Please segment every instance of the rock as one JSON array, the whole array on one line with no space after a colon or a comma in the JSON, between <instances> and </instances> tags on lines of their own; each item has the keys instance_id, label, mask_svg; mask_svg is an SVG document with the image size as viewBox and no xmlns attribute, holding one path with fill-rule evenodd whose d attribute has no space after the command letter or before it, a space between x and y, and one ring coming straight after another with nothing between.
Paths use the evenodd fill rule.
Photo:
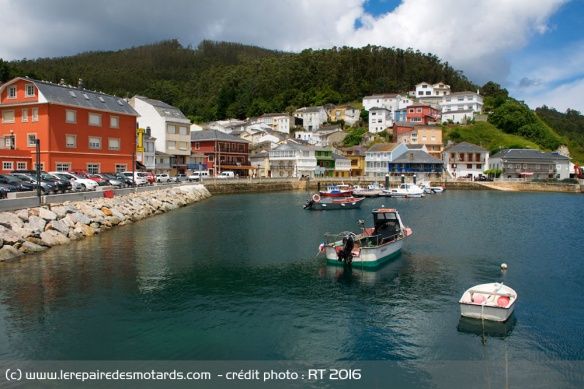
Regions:
<instances>
[{"instance_id":1,"label":"rock","mask_svg":"<svg viewBox=\"0 0 584 389\"><path fill-rule=\"evenodd\" d=\"M17 249L9 245L6 245L1 248L0 249L0 262L9 262L14 260L19 257L24 255L24 253Z\"/></svg>"},{"instance_id":2,"label":"rock","mask_svg":"<svg viewBox=\"0 0 584 389\"><path fill-rule=\"evenodd\" d=\"M21 251L26 254L30 253L34 253L43 251L47 249L47 247L28 241L24 241L19 249Z\"/></svg>"},{"instance_id":3,"label":"rock","mask_svg":"<svg viewBox=\"0 0 584 389\"><path fill-rule=\"evenodd\" d=\"M79 212L75 212L67 215L67 218L71 218L71 220L75 223L79 222L84 224L89 225L91 222L90 218L84 214Z\"/></svg>"},{"instance_id":4,"label":"rock","mask_svg":"<svg viewBox=\"0 0 584 389\"><path fill-rule=\"evenodd\" d=\"M79 232L84 236L94 236L95 234L95 230L90 226L86 225L82 223L77 223L75 226L74 230L75 232Z\"/></svg>"},{"instance_id":5,"label":"rock","mask_svg":"<svg viewBox=\"0 0 584 389\"><path fill-rule=\"evenodd\" d=\"M69 206L54 206L56 207L52 207L52 211L56 213L59 220L65 217L68 213L72 213L78 211L74 208Z\"/></svg>"},{"instance_id":6,"label":"rock","mask_svg":"<svg viewBox=\"0 0 584 389\"><path fill-rule=\"evenodd\" d=\"M57 214L54 212L48 209L41 207L39 208L38 209L38 216L47 221L56 220L57 218Z\"/></svg>"},{"instance_id":7,"label":"rock","mask_svg":"<svg viewBox=\"0 0 584 389\"><path fill-rule=\"evenodd\" d=\"M62 218L64 219L51 221L47 226L46 229L48 228L52 229L57 230L63 234L63 235L67 236L69 232L69 228L74 226L74 225L73 221L69 218Z\"/></svg>"},{"instance_id":8,"label":"rock","mask_svg":"<svg viewBox=\"0 0 584 389\"><path fill-rule=\"evenodd\" d=\"M15 214L22 220L26 222L29 218L29 210L27 209L22 209L15 212Z\"/></svg>"},{"instance_id":9,"label":"rock","mask_svg":"<svg viewBox=\"0 0 584 389\"><path fill-rule=\"evenodd\" d=\"M102 213L103 212L106 217L108 216L112 216L113 214L111 210L107 207L103 206L101 209Z\"/></svg>"},{"instance_id":10,"label":"rock","mask_svg":"<svg viewBox=\"0 0 584 389\"><path fill-rule=\"evenodd\" d=\"M22 237L17 233L7 228L2 225L0 225L0 238L5 244L9 244L10 245L18 242L22 240Z\"/></svg>"},{"instance_id":11,"label":"rock","mask_svg":"<svg viewBox=\"0 0 584 389\"><path fill-rule=\"evenodd\" d=\"M9 228L13 225L18 225L16 226L22 227L23 225L23 221L15 214L11 212L1 212L0 215L0 225L2 225Z\"/></svg>"},{"instance_id":12,"label":"rock","mask_svg":"<svg viewBox=\"0 0 584 389\"><path fill-rule=\"evenodd\" d=\"M29 217L28 221L29 222L25 224L25 228L28 228L34 231L40 232L44 230L47 223L46 221L38 216L33 215Z\"/></svg>"},{"instance_id":13,"label":"rock","mask_svg":"<svg viewBox=\"0 0 584 389\"><path fill-rule=\"evenodd\" d=\"M66 244L70 242L70 239L61 233L56 230L50 229L41 233L40 236L41 240L48 246L53 247L51 246Z\"/></svg>"}]
</instances>

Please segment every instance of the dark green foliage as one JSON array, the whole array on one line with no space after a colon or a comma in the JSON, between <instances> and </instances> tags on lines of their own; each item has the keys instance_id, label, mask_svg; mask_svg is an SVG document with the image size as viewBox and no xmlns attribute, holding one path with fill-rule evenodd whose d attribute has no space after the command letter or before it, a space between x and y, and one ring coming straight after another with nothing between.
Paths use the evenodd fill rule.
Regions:
<instances>
[{"instance_id":1,"label":"dark green foliage","mask_svg":"<svg viewBox=\"0 0 584 389\"><path fill-rule=\"evenodd\" d=\"M568 144L571 155L575 160L584 162L584 117L578 110L569 109L564 113L559 112L553 108L549 108L545 105L536 109L535 112L540 119L550 127L554 129L556 133L568 139Z\"/></svg>"},{"instance_id":2,"label":"dark green foliage","mask_svg":"<svg viewBox=\"0 0 584 389\"><path fill-rule=\"evenodd\" d=\"M361 128L363 127L359 128L351 128L347 130L348 133L343 140L343 145L349 147L358 145L362 142L363 136L369 130L366 128Z\"/></svg>"},{"instance_id":3,"label":"dark green foliage","mask_svg":"<svg viewBox=\"0 0 584 389\"><path fill-rule=\"evenodd\" d=\"M18 61L12 65L18 68L17 75L58 82L62 79L75 86L78 78L83 78L86 88L126 97L138 94L161 100L178 108L186 114L206 121L234 117L241 118L260 115L267 112L285 112L301 107L362 100L363 96L374 94L409 91L419 82L446 82L454 92L477 89L464 75L432 54L425 54L418 51L370 46L359 48L334 48L327 50L305 50L297 54L279 52L233 43L204 41L195 49L182 47L176 39L114 52L89 52L70 57ZM4 64L0 62L0 76L2 74Z\"/></svg>"},{"instance_id":4,"label":"dark green foliage","mask_svg":"<svg viewBox=\"0 0 584 389\"><path fill-rule=\"evenodd\" d=\"M527 106L513 99L507 99L504 103L497 107L489 117L489 122L498 128L509 134L515 134L534 142L546 150L555 150L563 143L559 137L534 114Z\"/></svg>"}]
</instances>

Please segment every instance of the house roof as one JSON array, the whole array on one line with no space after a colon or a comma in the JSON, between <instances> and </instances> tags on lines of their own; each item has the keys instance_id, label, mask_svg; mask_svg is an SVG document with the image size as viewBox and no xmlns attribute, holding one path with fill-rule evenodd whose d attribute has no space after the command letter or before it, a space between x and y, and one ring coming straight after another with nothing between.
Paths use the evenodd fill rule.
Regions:
<instances>
[{"instance_id":1,"label":"house roof","mask_svg":"<svg viewBox=\"0 0 584 389\"><path fill-rule=\"evenodd\" d=\"M394 93L392 94L380 94L368 96L365 96L364 99L377 99L382 98L380 99L387 98L395 98L399 96L400 96L400 94Z\"/></svg>"},{"instance_id":2,"label":"house roof","mask_svg":"<svg viewBox=\"0 0 584 389\"><path fill-rule=\"evenodd\" d=\"M400 145L397 143L377 143L370 147L367 151L368 152L383 152L392 151Z\"/></svg>"},{"instance_id":3,"label":"house roof","mask_svg":"<svg viewBox=\"0 0 584 389\"><path fill-rule=\"evenodd\" d=\"M349 155L352 156L365 156L366 151L364 147L362 146L353 146L349 148L348 148L345 153L348 154L346 153L350 151L353 153Z\"/></svg>"},{"instance_id":4,"label":"house roof","mask_svg":"<svg viewBox=\"0 0 584 389\"><path fill-rule=\"evenodd\" d=\"M475 95L479 95L478 93L470 91L464 91L462 92L454 92L449 95L451 96L464 95L468 95L470 94ZM444 97L443 95L442 97Z\"/></svg>"},{"instance_id":5,"label":"house roof","mask_svg":"<svg viewBox=\"0 0 584 389\"><path fill-rule=\"evenodd\" d=\"M344 156L334 153L332 153L332 156L334 160L348 160L346 161L350 160Z\"/></svg>"},{"instance_id":6,"label":"house roof","mask_svg":"<svg viewBox=\"0 0 584 389\"><path fill-rule=\"evenodd\" d=\"M467 142L462 142L452 145L449 146L444 149L444 152L475 152L484 153L489 151L484 148Z\"/></svg>"},{"instance_id":7,"label":"house roof","mask_svg":"<svg viewBox=\"0 0 584 389\"><path fill-rule=\"evenodd\" d=\"M419 150L409 150L398 157L390 163L415 163L436 164L443 164L443 161L423 151Z\"/></svg>"},{"instance_id":8,"label":"house roof","mask_svg":"<svg viewBox=\"0 0 584 389\"><path fill-rule=\"evenodd\" d=\"M2 89L6 86L22 80L34 84L38 90L40 95L44 97L48 103L79 107L91 110L105 111L134 116L139 116L138 112L130 106L128 102L122 98L68 85L62 85L45 81L36 80L25 77L18 77L5 84Z\"/></svg>"},{"instance_id":9,"label":"house roof","mask_svg":"<svg viewBox=\"0 0 584 389\"><path fill-rule=\"evenodd\" d=\"M218 130L205 130L199 131L191 132L191 141L216 141L216 140L237 142L244 143L252 143L249 141L230 134L228 134Z\"/></svg>"},{"instance_id":10,"label":"house roof","mask_svg":"<svg viewBox=\"0 0 584 389\"><path fill-rule=\"evenodd\" d=\"M566 156L560 154L556 152L551 153L547 152L543 152L539 150L529 149L504 149L490 157L493 158L500 158L516 160L534 161L542 161L569 160L570 158Z\"/></svg>"}]
</instances>

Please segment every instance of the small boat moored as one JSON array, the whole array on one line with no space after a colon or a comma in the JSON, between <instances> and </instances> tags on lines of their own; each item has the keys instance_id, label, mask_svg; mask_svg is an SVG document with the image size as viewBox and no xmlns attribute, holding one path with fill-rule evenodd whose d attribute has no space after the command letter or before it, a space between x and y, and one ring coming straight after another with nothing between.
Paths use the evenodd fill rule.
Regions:
<instances>
[{"instance_id":1,"label":"small boat moored","mask_svg":"<svg viewBox=\"0 0 584 389\"><path fill-rule=\"evenodd\" d=\"M381 196L394 197L402 197L409 198L414 197L418 198L419 197L424 197L424 190L418 186L414 184L410 183L402 183L396 188L391 188L382 190Z\"/></svg>"},{"instance_id":2,"label":"small boat moored","mask_svg":"<svg viewBox=\"0 0 584 389\"><path fill-rule=\"evenodd\" d=\"M320 190L319 192L320 196L325 197L350 197L353 193L353 189L349 185L343 184L337 185L328 185L325 190Z\"/></svg>"},{"instance_id":3,"label":"small boat moored","mask_svg":"<svg viewBox=\"0 0 584 389\"><path fill-rule=\"evenodd\" d=\"M419 185L422 190L426 193L430 194L437 193L442 193L445 189L444 185L442 186L432 186L430 182L421 182Z\"/></svg>"},{"instance_id":4,"label":"small boat moored","mask_svg":"<svg viewBox=\"0 0 584 389\"><path fill-rule=\"evenodd\" d=\"M320 210L331 210L348 209L352 209L359 208L364 200L364 198L350 197L341 198L333 197L328 197L321 198L319 194L315 194L306 202L303 208L305 209Z\"/></svg>"},{"instance_id":5,"label":"small boat moored","mask_svg":"<svg viewBox=\"0 0 584 389\"><path fill-rule=\"evenodd\" d=\"M412 234L412 230L404 226L396 209L381 208L372 210L374 225L368 228L364 228L364 221L358 220L362 231L359 235L352 232L343 232L336 234L325 233L325 240L320 247L320 251L325 253L328 264L340 264L349 265L354 264L366 268L374 268L379 266L400 253L404 240Z\"/></svg>"},{"instance_id":6,"label":"small boat moored","mask_svg":"<svg viewBox=\"0 0 584 389\"><path fill-rule=\"evenodd\" d=\"M489 283L477 285L465 291L459 302L462 316L467 317L502 322L507 320L514 310L515 303L517 299L517 293L511 288L501 283Z\"/></svg>"}]
</instances>

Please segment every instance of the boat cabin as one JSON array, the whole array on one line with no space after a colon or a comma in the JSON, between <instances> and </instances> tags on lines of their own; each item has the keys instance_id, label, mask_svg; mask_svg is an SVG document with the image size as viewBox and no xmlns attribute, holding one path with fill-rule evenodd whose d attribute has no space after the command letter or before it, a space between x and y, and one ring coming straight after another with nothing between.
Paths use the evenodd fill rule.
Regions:
<instances>
[{"instance_id":1,"label":"boat cabin","mask_svg":"<svg viewBox=\"0 0 584 389\"><path fill-rule=\"evenodd\" d=\"M396 239L401 232L401 222L395 210L391 209L380 209L376 210L373 210L374 228L372 236L376 236L381 242L381 244Z\"/></svg>"}]
</instances>

